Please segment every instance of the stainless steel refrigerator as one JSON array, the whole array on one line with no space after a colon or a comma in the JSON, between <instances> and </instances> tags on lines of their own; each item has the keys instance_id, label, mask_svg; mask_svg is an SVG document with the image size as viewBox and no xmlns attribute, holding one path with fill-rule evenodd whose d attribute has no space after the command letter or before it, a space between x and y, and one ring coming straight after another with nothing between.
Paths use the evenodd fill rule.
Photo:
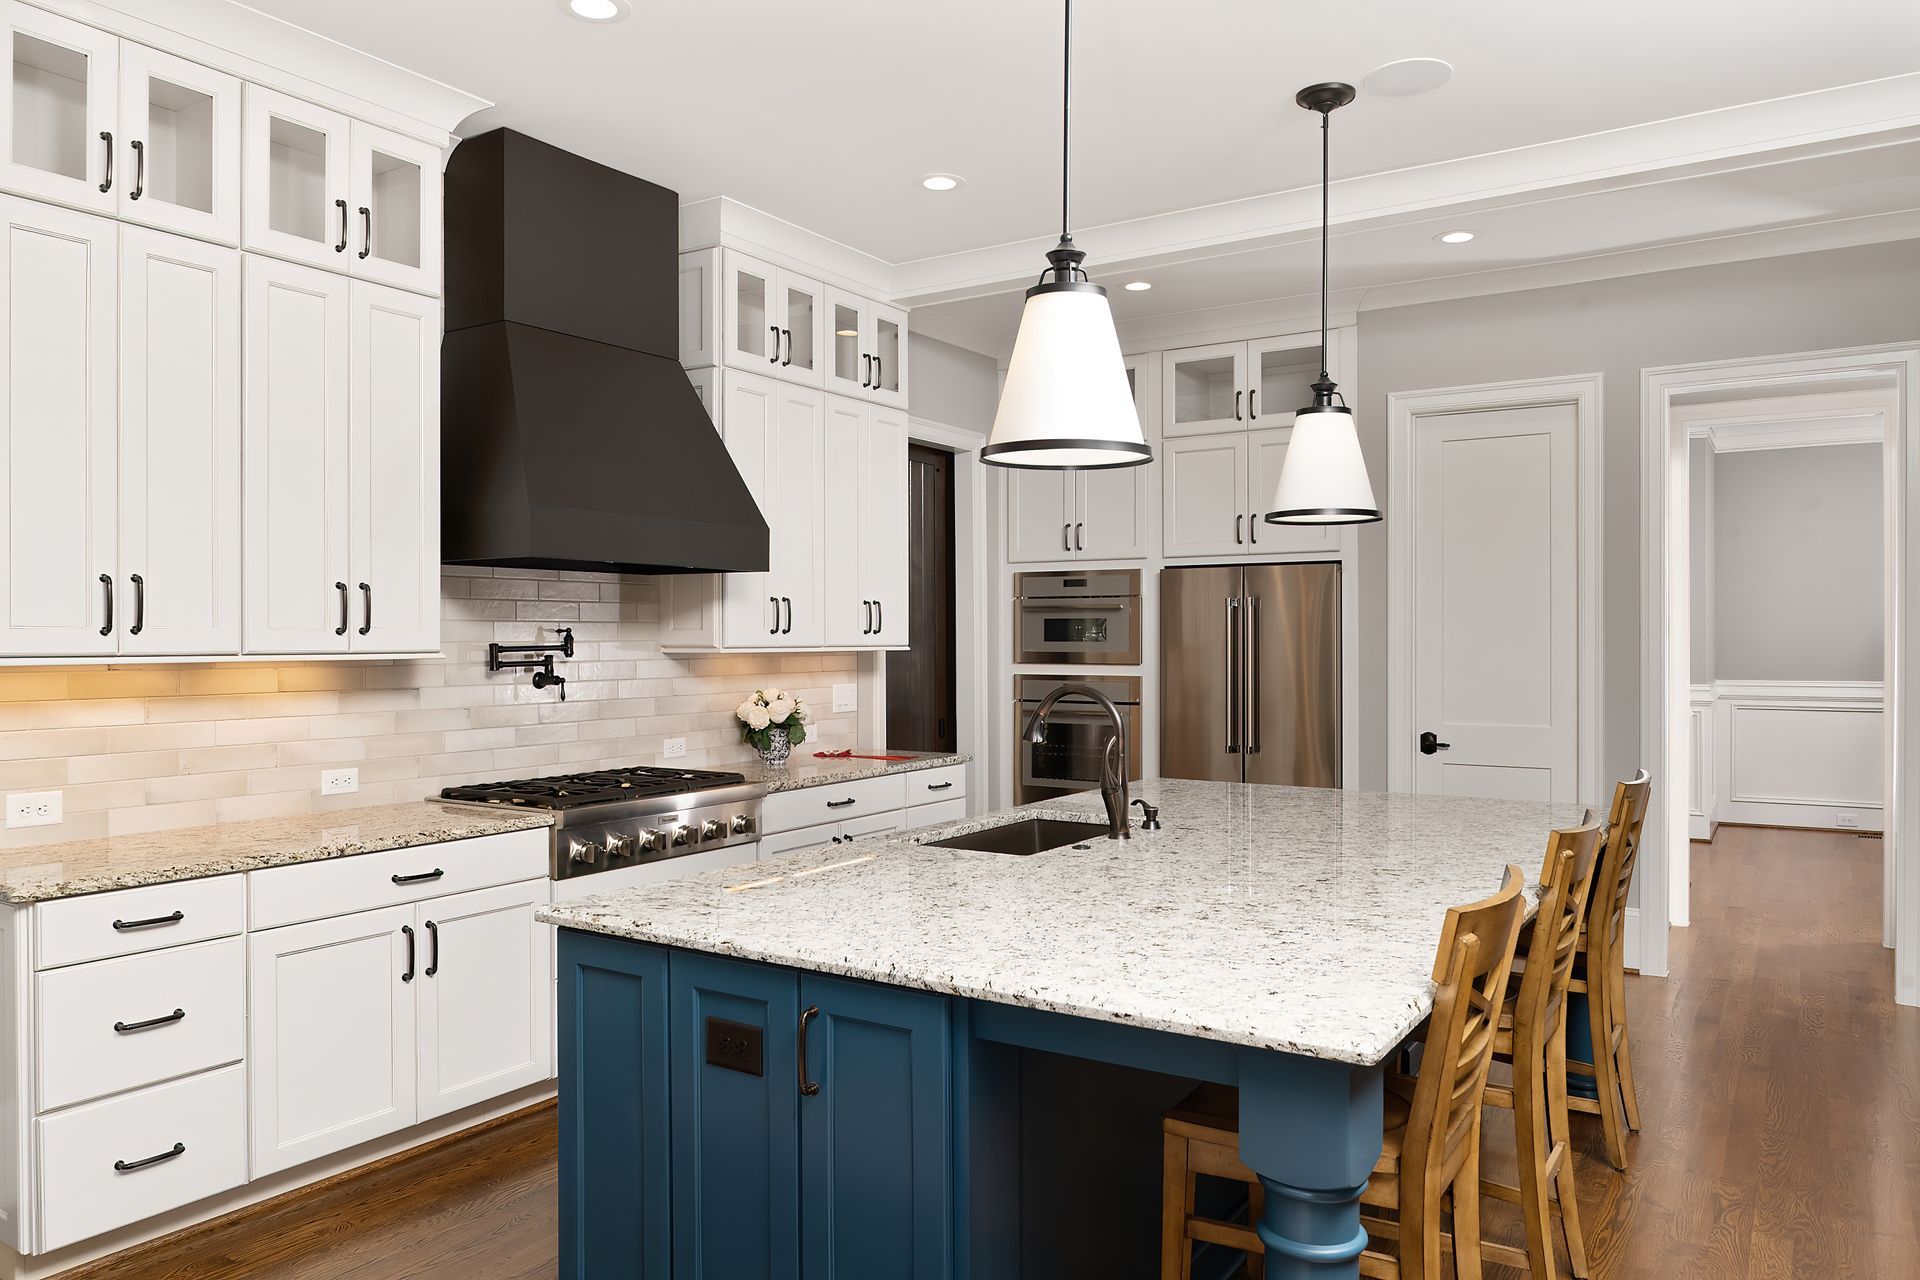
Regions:
<instances>
[{"instance_id":1,"label":"stainless steel refrigerator","mask_svg":"<svg viewBox=\"0 0 1920 1280\"><path fill-rule=\"evenodd\" d=\"M1161 636L1160 774L1166 777L1332 787L1341 785L1341 570L1337 563L1169 568L1160 574Z\"/></svg>"}]
</instances>

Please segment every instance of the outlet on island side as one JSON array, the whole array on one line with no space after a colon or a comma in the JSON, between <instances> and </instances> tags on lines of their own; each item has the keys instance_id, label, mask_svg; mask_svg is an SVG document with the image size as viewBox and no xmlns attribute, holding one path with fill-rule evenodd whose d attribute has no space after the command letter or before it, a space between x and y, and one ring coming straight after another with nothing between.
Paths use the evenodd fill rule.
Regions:
<instances>
[{"instance_id":1,"label":"outlet on island side","mask_svg":"<svg viewBox=\"0 0 1920 1280\"><path fill-rule=\"evenodd\" d=\"M687 753L687 742L683 736L665 739L663 750L663 759L677 759L684 758Z\"/></svg>"},{"instance_id":2,"label":"outlet on island side","mask_svg":"<svg viewBox=\"0 0 1920 1280\"><path fill-rule=\"evenodd\" d=\"M323 770L321 776L321 795L334 795L354 793L358 791L358 772L356 768L339 768Z\"/></svg>"},{"instance_id":3,"label":"outlet on island side","mask_svg":"<svg viewBox=\"0 0 1920 1280\"><path fill-rule=\"evenodd\" d=\"M7 798L6 827L24 827L59 824L63 822L63 792L55 790L51 791L10 794Z\"/></svg>"}]
</instances>

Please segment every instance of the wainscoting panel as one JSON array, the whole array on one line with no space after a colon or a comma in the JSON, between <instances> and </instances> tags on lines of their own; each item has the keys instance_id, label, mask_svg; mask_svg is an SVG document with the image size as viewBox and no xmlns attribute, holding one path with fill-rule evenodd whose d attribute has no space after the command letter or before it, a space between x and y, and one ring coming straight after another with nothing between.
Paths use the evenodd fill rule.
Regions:
<instances>
[{"instance_id":1,"label":"wainscoting panel","mask_svg":"<svg viewBox=\"0 0 1920 1280\"><path fill-rule=\"evenodd\" d=\"M1690 711L1692 758L1689 822L1689 837L1694 840L1710 840L1718 817L1718 798L1714 746L1714 691L1712 685L1693 685L1690 692Z\"/></svg>"},{"instance_id":2,"label":"wainscoting panel","mask_svg":"<svg viewBox=\"0 0 1920 1280\"><path fill-rule=\"evenodd\" d=\"M1715 822L1730 822L1832 829L1882 830L1883 687L1877 682L1789 682L1717 681L1708 700L1696 686L1692 706L1694 737L1692 827L1693 838L1709 838Z\"/></svg>"}]
</instances>

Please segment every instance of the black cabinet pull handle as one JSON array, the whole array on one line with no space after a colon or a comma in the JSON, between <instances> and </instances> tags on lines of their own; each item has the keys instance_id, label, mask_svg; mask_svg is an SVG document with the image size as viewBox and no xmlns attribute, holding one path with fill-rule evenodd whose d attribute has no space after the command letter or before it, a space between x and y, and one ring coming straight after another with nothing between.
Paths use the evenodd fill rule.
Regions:
<instances>
[{"instance_id":1,"label":"black cabinet pull handle","mask_svg":"<svg viewBox=\"0 0 1920 1280\"><path fill-rule=\"evenodd\" d=\"M1251 544L1258 545L1258 527L1261 522L1258 513L1253 513L1248 516L1249 524L1249 536Z\"/></svg>"},{"instance_id":2,"label":"black cabinet pull handle","mask_svg":"<svg viewBox=\"0 0 1920 1280\"><path fill-rule=\"evenodd\" d=\"M99 185L98 190L102 193L110 192L113 182L113 171L114 155L113 136L111 132L101 131L98 136L106 145L106 162L104 179Z\"/></svg>"},{"instance_id":3,"label":"black cabinet pull handle","mask_svg":"<svg viewBox=\"0 0 1920 1280\"><path fill-rule=\"evenodd\" d=\"M808 1079L807 1060L808 1030L809 1024L820 1012L818 1006L810 1005L800 1013L797 1040L797 1060L799 1091L802 1096L816 1096L819 1092L819 1084Z\"/></svg>"},{"instance_id":4,"label":"black cabinet pull handle","mask_svg":"<svg viewBox=\"0 0 1920 1280\"><path fill-rule=\"evenodd\" d=\"M780 626L780 612L779 597L770 595L769 599L772 610L773 623L769 630L769 634L778 634Z\"/></svg>"},{"instance_id":5,"label":"black cabinet pull handle","mask_svg":"<svg viewBox=\"0 0 1920 1280\"><path fill-rule=\"evenodd\" d=\"M172 1148L152 1156L132 1161L116 1160L113 1167L117 1172L126 1173L162 1163L183 1155L186 1149L184 1143L176 1142Z\"/></svg>"},{"instance_id":6,"label":"black cabinet pull handle","mask_svg":"<svg viewBox=\"0 0 1920 1280\"><path fill-rule=\"evenodd\" d=\"M872 601L863 599L862 603L865 622L863 626L862 635L872 635Z\"/></svg>"},{"instance_id":7,"label":"black cabinet pull handle","mask_svg":"<svg viewBox=\"0 0 1920 1280\"><path fill-rule=\"evenodd\" d=\"M334 586L340 595L340 623L335 630L335 635L346 635L349 623L349 601L347 584L343 581L337 581Z\"/></svg>"},{"instance_id":8,"label":"black cabinet pull handle","mask_svg":"<svg viewBox=\"0 0 1920 1280\"><path fill-rule=\"evenodd\" d=\"M1242 399L1244 392L1236 390L1236 396L1235 421L1243 421L1241 407Z\"/></svg>"},{"instance_id":9,"label":"black cabinet pull handle","mask_svg":"<svg viewBox=\"0 0 1920 1280\"><path fill-rule=\"evenodd\" d=\"M444 876L444 869L436 868L433 871L406 875L394 874L390 878L394 885L404 885L434 881Z\"/></svg>"},{"instance_id":10,"label":"black cabinet pull handle","mask_svg":"<svg viewBox=\"0 0 1920 1280\"><path fill-rule=\"evenodd\" d=\"M1244 545L1244 530L1245 516L1242 514L1236 514L1236 545Z\"/></svg>"},{"instance_id":11,"label":"black cabinet pull handle","mask_svg":"<svg viewBox=\"0 0 1920 1280\"><path fill-rule=\"evenodd\" d=\"M348 203L345 199L336 199L334 202L340 214L340 225L339 238L335 248L336 252L343 253L348 249L348 224L349 220Z\"/></svg>"},{"instance_id":12,"label":"black cabinet pull handle","mask_svg":"<svg viewBox=\"0 0 1920 1280\"><path fill-rule=\"evenodd\" d=\"M884 611L883 602L879 600L874 601L876 616L875 634L881 634L884 630Z\"/></svg>"},{"instance_id":13,"label":"black cabinet pull handle","mask_svg":"<svg viewBox=\"0 0 1920 1280\"><path fill-rule=\"evenodd\" d=\"M857 798L848 798L836 801L826 801L826 807L830 809L837 809L851 806L857 802Z\"/></svg>"},{"instance_id":14,"label":"black cabinet pull handle","mask_svg":"<svg viewBox=\"0 0 1920 1280\"><path fill-rule=\"evenodd\" d=\"M1063 546L1063 551L1072 551L1071 538L1071 523L1063 524L1063 532L1062 536Z\"/></svg>"},{"instance_id":15,"label":"black cabinet pull handle","mask_svg":"<svg viewBox=\"0 0 1920 1280\"><path fill-rule=\"evenodd\" d=\"M862 388L869 388L877 384L873 380L872 373L874 357L867 354L862 354L863 367Z\"/></svg>"},{"instance_id":16,"label":"black cabinet pull handle","mask_svg":"<svg viewBox=\"0 0 1920 1280\"><path fill-rule=\"evenodd\" d=\"M363 625L358 628L358 634L365 636L369 634L372 626L372 596L370 584L363 581L357 585L363 594L364 608Z\"/></svg>"},{"instance_id":17,"label":"black cabinet pull handle","mask_svg":"<svg viewBox=\"0 0 1920 1280\"><path fill-rule=\"evenodd\" d=\"M440 942L437 923L430 920L424 923L430 937L431 946L429 963L424 971L425 976L434 977L439 970Z\"/></svg>"},{"instance_id":18,"label":"black cabinet pull handle","mask_svg":"<svg viewBox=\"0 0 1920 1280\"><path fill-rule=\"evenodd\" d=\"M783 368L792 365L792 334L790 329L782 329L785 345L785 351L781 362Z\"/></svg>"},{"instance_id":19,"label":"black cabinet pull handle","mask_svg":"<svg viewBox=\"0 0 1920 1280\"><path fill-rule=\"evenodd\" d=\"M785 619L782 625L781 635L791 634L792 613L790 597L780 597L785 613Z\"/></svg>"},{"instance_id":20,"label":"black cabinet pull handle","mask_svg":"<svg viewBox=\"0 0 1920 1280\"><path fill-rule=\"evenodd\" d=\"M186 1015L184 1009L177 1008L170 1014L135 1022L116 1021L112 1026L116 1033L128 1034L181 1021Z\"/></svg>"},{"instance_id":21,"label":"black cabinet pull handle","mask_svg":"<svg viewBox=\"0 0 1920 1280\"><path fill-rule=\"evenodd\" d=\"M769 325L772 341L772 349L768 356L769 362L777 364L779 361L781 328L777 325Z\"/></svg>"},{"instance_id":22,"label":"black cabinet pull handle","mask_svg":"<svg viewBox=\"0 0 1920 1280\"><path fill-rule=\"evenodd\" d=\"M136 166L134 184L129 193L129 200L139 200L144 192L144 142L136 139L129 142L134 154Z\"/></svg>"},{"instance_id":23,"label":"black cabinet pull handle","mask_svg":"<svg viewBox=\"0 0 1920 1280\"><path fill-rule=\"evenodd\" d=\"M362 261L371 255L371 221L370 206L361 206L358 210L362 217L363 223L363 246L356 256Z\"/></svg>"},{"instance_id":24,"label":"black cabinet pull handle","mask_svg":"<svg viewBox=\"0 0 1920 1280\"><path fill-rule=\"evenodd\" d=\"M927 784L926 789L930 791L943 791L951 788L954 784L951 781L931 784Z\"/></svg>"},{"instance_id":25,"label":"black cabinet pull handle","mask_svg":"<svg viewBox=\"0 0 1920 1280\"><path fill-rule=\"evenodd\" d=\"M884 360L882 356L874 355L874 367L873 388L878 389L883 389L884 371Z\"/></svg>"},{"instance_id":26,"label":"black cabinet pull handle","mask_svg":"<svg viewBox=\"0 0 1920 1280\"><path fill-rule=\"evenodd\" d=\"M111 927L117 931L127 931L178 924L184 919L184 911L176 910L168 915L129 921L117 919L111 922Z\"/></svg>"},{"instance_id":27,"label":"black cabinet pull handle","mask_svg":"<svg viewBox=\"0 0 1920 1280\"><path fill-rule=\"evenodd\" d=\"M403 982L410 983L415 978L415 932L410 925L402 925L401 930L406 939L407 949L406 969L400 977Z\"/></svg>"},{"instance_id":28,"label":"black cabinet pull handle","mask_svg":"<svg viewBox=\"0 0 1920 1280\"><path fill-rule=\"evenodd\" d=\"M1248 406L1250 419L1257 420L1258 416L1257 407L1256 408L1258 388L1256 387L1248 392Z\"/></svg>"},{"instance_id":29,"label":"black cabinet pull handle","mask_svg":"<svg viewBox=\"0 0 1920 1280\"><path fill-rule=\"evenodd\" d=\"M113 628L114 606L114 586L112 576L103 573L98 577L105 590L105 610L103 624L99 629L99 635L104 636L111 635Z\"/></svg>"},{"instance_id":30,"label":"black cabinet pull handle","mask_svg":"<svg viewBox=\"0 0 1920 1280\"><path fill-rule=\"evenodd\" d=\"M1075 550L1084 550L1083 533L1084 525L1083 521L1075 524L1074 529L1074 536Z\"/></svg>"},{"instance_id":31,"label":"black cabinet pull handle","mask_svg":"<svg viewBox=\"0 0 1920 1280\"><path fill-rule=\"evenodd\" d=\"M129 630L131 635L140 635L144 628L145 598L145 584L143 575L136 573L129 576L135 589L134 610L134 620Z\"/></svg>"}]
</instances>

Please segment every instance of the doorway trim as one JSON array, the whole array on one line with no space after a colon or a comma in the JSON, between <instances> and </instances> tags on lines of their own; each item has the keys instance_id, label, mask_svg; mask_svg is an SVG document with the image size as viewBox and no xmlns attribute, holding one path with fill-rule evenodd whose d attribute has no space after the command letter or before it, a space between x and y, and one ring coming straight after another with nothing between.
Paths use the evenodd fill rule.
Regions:
<instances>
[{"instance_id":1,"label":"doorway trim","mask_svg":"<svg viewBox=\"0 0 1920 1280\"><path fill-rule=\"evenodd\" d=\"M967 766L969 812L979 812L988 807L988 786L1000 754L992 734L988 697L989 665L994 651L988 639L988 590L993 578L987 493L989 481L977 452L986 440L980 432L916 416L909 416L908 440L953 454L956 729L956 750L973 757ZM884 665L876 675L884 695ZM884 740L884 718L880 735L874 741Z\"/></svg>"},{"instance_id":2,"label":"doorway trim","mask_svg":"<svg viewBox=\"0 0 1920 1280\"><path fill-rule=\"evenodd\" d=\"M1415 435L1422 417L1555 405L1573 406L1576 420L1577 564L1578 719L1576 783L1584 804L1604 805L1599 745L1601 694L1599 603L1603 550L1599 534L1599 429L1603 403L1600 373L1514 380L1391 394L1388 398L1388 752L1389 790L1415 791L1415 583L1413 566L1418 525L1413 470Z\"/></svg>"},{"instance_id":3,"label":"doorway trim","mask_svg":"<svg viewBox=\"0 0 1920 1280\"><path fill-rule=\"evenodd\" d=\"M1920 628L1909 625L1910 602L1920 600L1920 521L1907 520L1905 496L1920 487L1920 364L1920 345L1904 343L1657 367L1642 370L1640 739L1642 763L1655 779L1655 815L1644 831L1641 856L1642 884L1663 886L1666 892L1642 894L1642 970L1652 958L1665 973L1669 925L1686 923L1688 856L1688 795L1672 780L1691 776L1689 616L1679 605L1688 585L1688 434L1673 417L1676 397L1767 388L1785 394L1848 386L1864 377L1890 379L1897 396L1883 446L1889 586L1885 667L1888 763L1884 800L1884 851L1892 893L1896 1001L1920 1005L1920 857L1904 856L1903 817L1920 792L1920 751L1902 749L1917 728L1903 686L1920 661Z\"/></svg>"}]
</instances>

